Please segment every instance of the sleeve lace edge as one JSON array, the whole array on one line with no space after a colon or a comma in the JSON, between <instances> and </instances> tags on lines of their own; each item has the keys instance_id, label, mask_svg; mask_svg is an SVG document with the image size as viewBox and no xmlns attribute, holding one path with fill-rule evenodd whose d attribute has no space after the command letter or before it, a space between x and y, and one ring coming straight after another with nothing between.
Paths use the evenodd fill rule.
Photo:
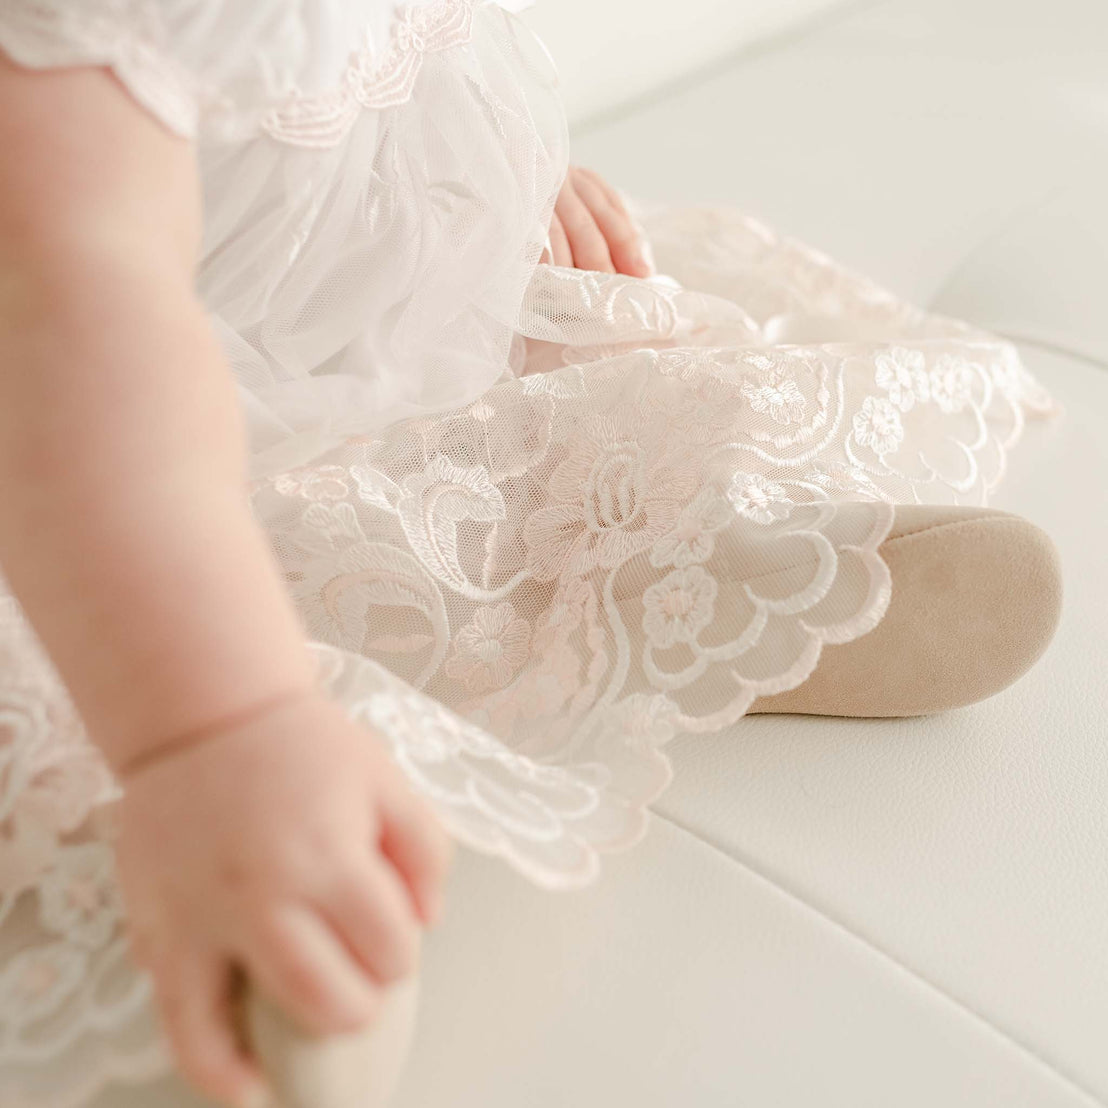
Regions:
<instances>
[{"instance_id":1,"label":"sleeve lace edge","mask_svg":"<svg viewBox=\"0 0 1108 1108\"><path fill-rule=\"evenodd\" d=\"M138 105L174 134L190 139L196 137L198 117L197 98L189 74L137 28L122 26L101 15L79 13L43 0L6 0L0 15L0 50L21 67L38 70L53 68L97 67L110 69Z\"/></svg>"}]
</instances>

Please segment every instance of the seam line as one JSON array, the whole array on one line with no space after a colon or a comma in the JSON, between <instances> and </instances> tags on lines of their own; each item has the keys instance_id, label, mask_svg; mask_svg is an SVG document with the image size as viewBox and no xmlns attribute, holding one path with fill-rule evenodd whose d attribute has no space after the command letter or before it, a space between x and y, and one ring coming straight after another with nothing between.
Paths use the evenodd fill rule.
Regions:
<instances>
[{"instance_id":1,"label":"seam line","mask_svg":"<svg viewBox=\"0 0 1108 1108\"><path fill-rule=\"evenodd\" d=\"M621 121L642 111L647 111L674 96L681 95L708 83L726 72L735 64L776 52L847 21L853 16L882 5L887 0L841 0L833 8L808 16L800 22L767 34L707 61L701 66L676 75L662 83L609 107L581 118L573 128L573 138L579 138L593 131Z\"/></svg>"},{"instance_id":2,"label":"seam line","mask_svg":"<svg viewBox=\"0 0 1108 1108\"><path fill-rule=\"evenodd\" d=\"M1007 331L994 331L999 335L1010 342L1022 346L1028 346L1064 357L1068 357L1097 369L1108 371L1108 361L1062 344L1023 335Z\"/></svg>"},{"instance_id":3,"label":"seam line","mask_svg":"<svg viewBox=\"0 0 1108 1108\"><path fill-rule=\"evenodd\" d=\"M722 856L729 862L768 885L797 905L865 948L879 960L886 963L919 986L943 999L960 1013L1004 1042L1081 1098L1088 1108L1108 1108L1108 1103L1055 1063L1048 1060L1033 1047L999 1026L983 1014L901 960L889 950L854 929L842 919L825 911L791 887L785 885L755 865L694 830L674 817L664 814L652 806L650 810L653 816Z\"/></svg>"}]
</instances>

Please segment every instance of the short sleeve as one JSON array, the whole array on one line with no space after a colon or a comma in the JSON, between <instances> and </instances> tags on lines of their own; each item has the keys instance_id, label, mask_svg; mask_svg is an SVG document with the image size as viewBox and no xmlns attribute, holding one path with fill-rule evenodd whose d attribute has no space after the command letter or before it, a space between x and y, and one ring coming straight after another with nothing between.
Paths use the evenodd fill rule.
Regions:
<instances>
[{"instance_id":1,"label":"short sleeve","mask_svg":"<svg viewBox=\"0 0 1108 1108\"><path fill-rule=\"evenodd\" d=\"M205 115L220 118L225 124L257 118L283 89L302 60L305 43L294 0L100 0L4 0L0 5L0 48L18 64L33 68L103 66L111 69L136 101L176 134L195 138Z\"/></svg>"}]
</instances>

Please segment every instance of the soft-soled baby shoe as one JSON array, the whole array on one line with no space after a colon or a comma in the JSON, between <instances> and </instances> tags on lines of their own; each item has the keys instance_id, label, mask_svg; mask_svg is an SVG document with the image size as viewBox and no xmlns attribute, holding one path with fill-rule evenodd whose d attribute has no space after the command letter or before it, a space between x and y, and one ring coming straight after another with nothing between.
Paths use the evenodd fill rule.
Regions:
<instances>
[{"instance_id":1,"label":"soft-soled baby shoe","mask_svg":"<svg viewBox=\"0 0 1108 1108\"><path fill-rule=\"evenodd\" d=\"M756 701L752 712L813 714L858 717L895 717L929 714L974 703L1000 692L1026 672L1044 652L1056 629L1061 610L1062 584L1059 556L1049 536L1022 517L995 510L959 507L897 506L894 525L880 550L893 578L891 600L886 615L873 631L847 644L826 646L813 676L793 690Z\"/></svg>"},{"instance_id":2,"label":"soft-soled baby shoe","mask_svg":"<svg viewBox=\"0 0 1108 1108\"><path fill-rule=\"evenodd\" d=\"M398 1083L409 1051L415 1024L418 996L418 979L415 975L385 990L379 1014L366 1030L340 1035L315 1036L305 1032L247 984L243 1005L243 1021L246 1038L261 1062L276 1100L266 1108L385 1108Z\"/></svg>"}]
</instances>

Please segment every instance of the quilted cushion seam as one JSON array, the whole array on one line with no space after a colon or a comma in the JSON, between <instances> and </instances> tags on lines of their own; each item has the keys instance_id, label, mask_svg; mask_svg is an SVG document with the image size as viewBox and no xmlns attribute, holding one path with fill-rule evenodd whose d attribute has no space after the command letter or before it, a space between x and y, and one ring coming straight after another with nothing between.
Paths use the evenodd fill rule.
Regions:
<instances>
[{"instance_id":1,"label":"quilted cushion seam","mask_svg":"<svg viewBox=\"0 0 1108 1108\"><path fill-rule=\"evenodd\" d=\"M652 809L651 814L656 818L689 836L756 878L764 882L807 911L863 946L872 954L929 991L939 996L964 1015L998 1037L1058 1081L1085 1099L1090 1108L1108 1108L1108 1103L1070 1074L1045 1057L1033 1047L996 1024L988 1017L905 963L890 951L856 930L841 919L828 913L793 889L785 885L762 870L672 817Z\"/></svg>"}]
</instances>

